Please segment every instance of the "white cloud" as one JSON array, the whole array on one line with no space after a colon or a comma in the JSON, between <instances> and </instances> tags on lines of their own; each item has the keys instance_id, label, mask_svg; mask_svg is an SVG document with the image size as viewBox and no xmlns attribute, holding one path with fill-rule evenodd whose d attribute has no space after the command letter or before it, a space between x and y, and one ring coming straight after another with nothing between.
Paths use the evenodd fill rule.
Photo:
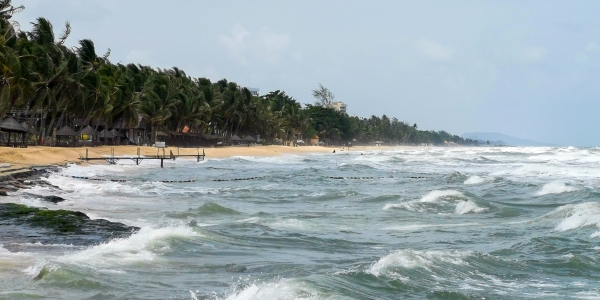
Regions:
<instances>
[{"instance_id":1,"label":"white cloud","mask_svg":"<svg viewBox=\"0 0 600 300\"><path fill-rule=\"evenodd\" d=\"M274 63L278 63L291 43L291 38L289 34L279 33L275 33L266 27L256 33L251 33L239 24L234 26L230 36L226 36L222 35L217 37L220 44L227 48L233 58L242 63L245 64L252 60L259 60Z\"/></svg>"},{"instance_id":2,"label":"white cloud","mask_svg":"<svg viewBox=\"0 0 600 300\"><path fill-rule=\"evenodd\" d=\"M248 46L248 38L250 34L246 29L239 25L237 25L233 28L231 36L218 36L219 43L223 45L229 50L231 55L235 58L243 63L246 63L246 58L245 58Z\"/></svg>"},{"instance_id":3,"label":"white cloud","mask_svg":"<svg viewBox=\"0 0 600 300\"><path fill-rule=\"evenodd\" d=\"M547 49L543 47L526 47L520 50L519 56L522 61L526 63L537 63L541 61L545 58L547 51Z\"/></svg>"},{"instance_id":4,"label":"white cloud","mask_svg":"<svg viewBox=\"0 0 600 300\"><path fill-rule=\"evenodd\" d=\"M453 49L449 47L446 47L432 40L422 39L416 43L417 48L421 54L431 59L441 61L446 61L452 58L453 54Z\"/></svg>"}]
</instances>

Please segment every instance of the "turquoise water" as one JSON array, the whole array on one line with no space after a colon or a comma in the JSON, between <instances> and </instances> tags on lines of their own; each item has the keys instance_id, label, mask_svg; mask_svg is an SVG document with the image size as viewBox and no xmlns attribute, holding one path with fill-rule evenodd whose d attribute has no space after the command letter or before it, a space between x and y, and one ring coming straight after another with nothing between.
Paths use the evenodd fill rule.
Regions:
<instances>
[{"instance_id":1,"label":"turquoise water","mask_svg":"<svg viewBox=\"0 0 600 300\"><path fill-rule=\"evenodd\" d=\"M129 237L89 246L36 243L35 239L0 244L0 298L109 299L514 299L548 298L600 299L600 192L600 150L571 148L468 148L402 147L387 151L347 152L269 157L236 157L228 159L209 159L202 163L182 159L166 162L163 170L151 161L138 166L124 159L116 166L70 166L46 179L58 188L36 187L26 192L41 195L58 195L68 200L55 205L18 192L11 196L13 201L33 206L82 211L92 218L101 218L142 228ZM129 180L125 182L89 181L68 176ZM197 180L192 183L162 183L166 180Z\"/></svg>"}]
</instances>

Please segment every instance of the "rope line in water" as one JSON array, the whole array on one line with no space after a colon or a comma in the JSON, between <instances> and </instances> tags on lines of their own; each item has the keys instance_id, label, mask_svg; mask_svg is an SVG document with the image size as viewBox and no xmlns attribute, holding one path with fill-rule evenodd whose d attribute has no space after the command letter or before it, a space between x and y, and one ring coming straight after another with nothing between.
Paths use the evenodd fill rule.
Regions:
<instances>
[{"instance_id":1,"label":"rope line in water","mask_svg":"<svg viewBox=\"0 0 600 300\"><path fill-rule=\"evenodd\" d=\"M81 176L63 175L65 174L54 173L56 175L69 178L80 179L95 181L112 182L149 182L172 183L187 183L200 182L200 180L137 180L115 179L93 178L94 177ZM396 178L419 179L425 179L430 177L415 176L397 177L348 177L326 176L320 176L320 177L329 179L340 180L372 180L377 179ZM237 181L256 180L266 178L271 176L259 176L257 177L236 178L226 179L212 179L207 181L220 182L233 181Z\"/></svg>"}]
</instances>

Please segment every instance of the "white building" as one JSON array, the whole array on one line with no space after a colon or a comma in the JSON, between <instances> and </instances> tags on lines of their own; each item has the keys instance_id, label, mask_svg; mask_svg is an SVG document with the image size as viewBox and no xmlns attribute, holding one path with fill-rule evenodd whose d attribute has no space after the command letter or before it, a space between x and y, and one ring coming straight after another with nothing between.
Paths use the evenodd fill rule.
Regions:
<instances>
[{"instance_id":1,"label":"white building","mask_svg":"<svg viewBox=\"0 0 600 300\"><path fill-rule=\"evenodd\" d=\"M344 102L338 101L336 102L332 102L330 105L331 108L335 109L335 110L343 113L347 113L347 106Z\"/></svg>"}]
</instances>

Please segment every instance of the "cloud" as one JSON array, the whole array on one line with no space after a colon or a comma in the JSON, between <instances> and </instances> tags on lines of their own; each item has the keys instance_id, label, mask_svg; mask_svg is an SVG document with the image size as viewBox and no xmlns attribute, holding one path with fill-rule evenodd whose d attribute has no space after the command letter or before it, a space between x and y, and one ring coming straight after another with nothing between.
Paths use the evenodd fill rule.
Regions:
<instances>
[{"instance_id":1,"label":"cloud","mask_svg":"<svg viewBox=\"0 0 600 300\"><path fill-rule=\"evenodd\" d=\"M431 59L439 61L447 61L451 59L453 55L453 49L449 47L446 47L432 40L422 39L416 43L417 48L421 54Z\"/></svg>"},{"instance_id":2,"label":"cloud","mask_svg":"<svg viewBox=\"0 0 600 300\"><path fill-rule=\"evenodd\" d=\"M246 64L250 61L258 60L273 63L278 63L284 55L286 50L291 43L291 38L289 34L279 33L272 32L270 28L266 27L256 33L252 33L237 23L232 30L230 35L221 35L217 37L220 44L224 46L229 52L232 57L241 63Z\"/></svg>"},{"instance_id":3,"label":"cloud","mask_svg":"<svg viewBox=\"0 0 600 300\"><path fill-rule=\"evenodd\" d=\"M543 47L526 47L520 50L519 57L523 63L538 63L542 61L545 57L547 52L547 49Z\"/></svg>"},{"instance_id":4,"label":"cloud","mask_svg":"<svg viewBox=\"0 0 600 300\"><path fill-rule=\"evenodd\" d=\"M227 48L232 56L241 62L246 64L246 55L249 43L248 38L250 34L246 29L239 25L237 25L233 28L231 36L218 36L218 42Z\"/></svg>"}]
</instances>

